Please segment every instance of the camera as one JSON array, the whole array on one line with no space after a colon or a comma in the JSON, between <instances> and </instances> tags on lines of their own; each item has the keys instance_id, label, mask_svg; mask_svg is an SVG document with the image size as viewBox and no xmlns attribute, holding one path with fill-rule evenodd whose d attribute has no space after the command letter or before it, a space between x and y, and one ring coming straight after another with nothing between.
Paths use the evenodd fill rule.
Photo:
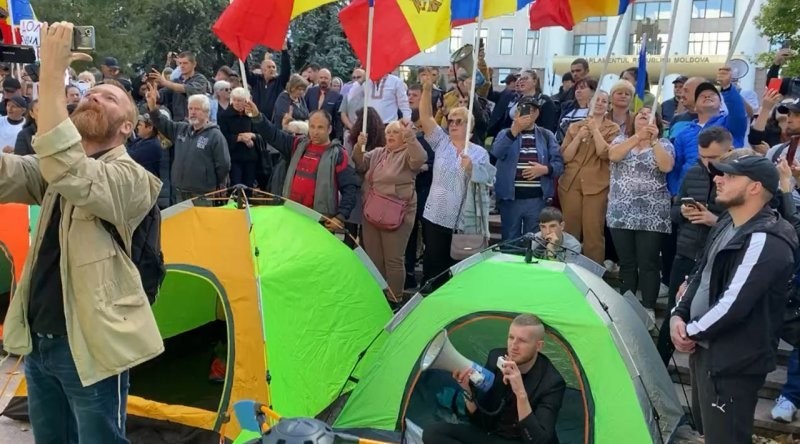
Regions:
<instances>
[{"instance_id":1,"label":"camera","mask_svg":"<svg viewBox=\"0 0 800 444\"><path fill-rule=\"evenodd\" d=\"M95 48L95 30L94 26L75 26L73 29L72 51L93 51Z\"/></svg>"}]
</instances>

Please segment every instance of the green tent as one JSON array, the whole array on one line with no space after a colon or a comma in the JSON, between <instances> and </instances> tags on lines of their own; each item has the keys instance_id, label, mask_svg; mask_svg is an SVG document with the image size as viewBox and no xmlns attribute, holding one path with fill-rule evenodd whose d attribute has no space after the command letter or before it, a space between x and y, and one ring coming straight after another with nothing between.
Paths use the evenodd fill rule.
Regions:
<instances>
[{"instance_id":1,"label":"green tent","mask_svg":"<svg viewBox=\"0 0 800 444\"><path fill-rule=\"evenodd\" d=\"M339 429L371 431L365 435L396 443L402 435L411 441L430 422L465 420L454 413L451 402L457 402L457 388L450 375L441 370L420 371L420 360L427 345L442 329L446 329L454 346L467 357L483 365L491 349L505 346L509 323L519 313L533 313L540 317L547 326L547 338L543 353L551 359L564 377L568 387L557 425L559 440L566 443L625 443L668 442L683 414L672 383L641 320L631 305L597 276L578 266L544 261L528 264L520 257L487 251L452 267L450 281L427 297L415 296L389 323L375 361L351 393L333 425Z\"/></svg>"}]
</instances>

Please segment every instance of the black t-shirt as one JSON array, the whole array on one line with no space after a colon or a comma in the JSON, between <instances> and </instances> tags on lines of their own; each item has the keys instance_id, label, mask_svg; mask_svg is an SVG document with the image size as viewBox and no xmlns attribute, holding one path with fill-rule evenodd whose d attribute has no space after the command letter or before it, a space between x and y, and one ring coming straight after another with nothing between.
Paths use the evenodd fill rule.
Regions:
<instances>
[{"instance_id":1,"label":"black t-shirt","mask_svg":"<svg viewBox=\"0 0 800 444\"><path fill-rule=\"evenodd\" d=\"M61 219L61 196L57 195L52 214L44 233L38 255L32 271L29 298L28 319L33 333L63 335L67 335L66 327L60 266L61 251L59 239L59 226Z\"/></svg>"}]
</instances>

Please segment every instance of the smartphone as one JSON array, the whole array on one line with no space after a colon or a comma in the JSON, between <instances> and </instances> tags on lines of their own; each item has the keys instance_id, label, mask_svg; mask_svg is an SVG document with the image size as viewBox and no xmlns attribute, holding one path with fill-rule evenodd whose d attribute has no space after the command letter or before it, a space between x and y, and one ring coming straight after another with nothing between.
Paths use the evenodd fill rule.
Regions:
<instances>
[{"instance_id":1,"label":"smartphone","mask_svg":"<svg viewBox=\"0 0 800 444\"><path fill-rule=\"evenodd\" d=\"M95 30L94 26L75 26L73 30L73 34L72 51L94 51L95 47Z\"/></svg>"},{"instance_id":2,"label":"smartphone","mask_svg":"<svg viewBox=\"0 0 800 444\"><path fill-rule=\"evenodd\" d=\"M689 206L698 207L698 205L695 199L690 197L683 197L685 198L681 198L681 204L684 205Z\"/></svg>"},{"instance_id":3,"label":"smartphone","mask_svg":"<svg viewBox=\"0 0 800 444\"><path fill-rule=\"evenodd\" d=\"M771 78L769 82L767 88L772 91L777 92L779 92L782 84L782 79L780 78Z\"/></svg>"},{"instance_id":4,"label":"smartphone","mask_svg":"<svg viewBox=\"0 0 800 444\"><path fill-rule=\"evenodd\" d=\"M529 104L523 104L519 106L519 110L520 116L524 116L532 114L532 106Z\"/></svg>"},{"instance_id":5,"label":"smartphone","mask_svg":"<svg viewBox=\"0 0 800 444\"><path fill-rule=\"evenodd\" d=\"M798 146L798 140L797 138L793 138L789 146L786 157L787 162L790 166L794 165L795 157Z\"/></svg>"}]
</instances>

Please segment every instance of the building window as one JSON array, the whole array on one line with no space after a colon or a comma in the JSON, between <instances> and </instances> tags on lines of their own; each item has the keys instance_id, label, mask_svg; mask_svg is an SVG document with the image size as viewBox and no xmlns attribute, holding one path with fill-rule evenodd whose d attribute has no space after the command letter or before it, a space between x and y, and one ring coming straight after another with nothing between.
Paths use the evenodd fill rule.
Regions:
<instances>
[{"instance_id":1,"label":"building window","mask_svg":"<svg viewBox=\"0 0 800 444\"><path fill-rule=\"evenodd\" d=\"M715 54L727 54L730 48L731 32L704 32L702 33L690 33L689 38L688 55Z\"/></svg>"},{"instance_id":2,"label":"building window","mask_svg":"<svg viewBox=\"0 0 800 444\"><path fill-rule=\"evenodd\" d=\"M503 82L506 78L509 75L518 71L514 68L500 68L497 70L498 76L498 83Z\"/></svg>"},{"instance_id":3,"label":"building window","mask_svg":"<svg viewBox=\"0 0 800 444\"><path fill-rule=\"evenodd\" d=\"M511 55L513 50L513 44L514 30L505 28L500 30L500 38L499 55Z\"/></svg>"},{"instance_id":4,"label":"building window","mask_svg":"<svg viewBox=\"0 0 800 444\"><path fill-rule=\"evenodd\" d=\"M668 34L664 33L665 34L658 34L655 39L649 36L648 37L647 48L646 50L647 54L656 55L654 54L664 55L668 38ZM641 46L641 42L639 42L640 36L635 34L630 35L628 50L630 54L638 54Z\"/></svg>"},{"instance_id":5,"label":"building window","mask_svg":"<svg viewBox=\"0 0 800 444\"><path fill-rule=\"evenodd\" d=\"M526 46L526 55L539 55L539 31L529 30L527 31Z\"/></svg>"},{"instance_id":6,"label":"building window","mask_svg":"<svg viewBox=\"0 0 800 444\"><path fill-rule=\"evenodd\" d=\"M409 78L411 73L411 69L409 66L403 65L399 67L399 76L403 81L407 82Z\"/></svg>"},{"instance_id":7,"label":"building window","mask_svg":"<svg viewBox=\"0 0 800 444\"><path fill-rule=\"evenodd\" d=\"M579 35L574 37L573 54L583 56L596 56L606 54L606 38L605 33L601 35Z\"/></svg>"},{"instance_id":8,"label":"building window","mask_svg":"<svg viewBox=\"0 0 800 444\"><path fill-rule=\"evenodd\" d=\"M735 0L693 0L692 14L692 18L697 19L703 19L730 18L734 16Z\"/></svg>"},{"instance_id":9,"label":"building window","mask_svg":"<svg viewBox=\"0 0 800 444\"><path fill-rule=\"evenodd\" d=\"M595 23L603 22L607 22L607 17L589 17L585 19L584 22L588 23L597 22Z\"/></svg>"},{"instance_id":10,"label":"building window","mask_svg":"<svg viewBox=\"0 0 800 444\"><path fill-rule=\"evenodd\" d=\"M644 1L642 2L636 1L633 6L633 20L643 20L647 19L654 20L669 20L671 13L671 1Z\"/></svg>"},{"instance_id":11,"label":"building window","mask_svg":"<svg viewBox=\"0 0 800 444\"><path fill-rule=\"evenodd\" d=\"M455 28L451 30L450 43L450 53L454 53L462 46L463 34L463 30L460 28Z\"/></svg>"}]
</instances>

